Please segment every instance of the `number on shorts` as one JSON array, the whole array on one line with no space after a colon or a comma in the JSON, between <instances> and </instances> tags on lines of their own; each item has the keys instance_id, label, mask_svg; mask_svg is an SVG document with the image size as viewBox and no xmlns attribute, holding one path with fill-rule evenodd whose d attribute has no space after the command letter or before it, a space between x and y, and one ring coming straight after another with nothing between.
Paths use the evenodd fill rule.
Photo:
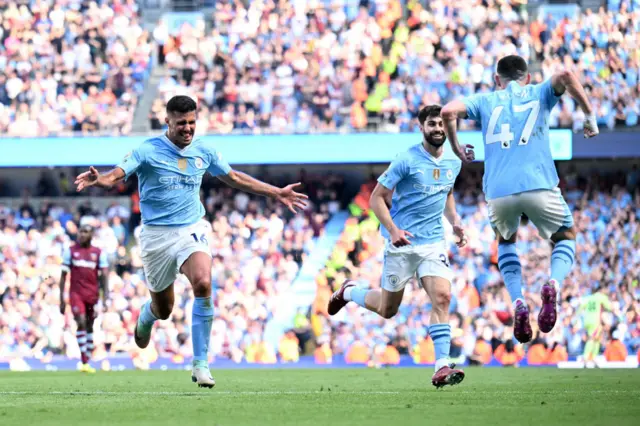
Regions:
<instances>
[{"instance_id":1,"label":"number on shorts","mask_svg":"<svg viewBox=\"0 0 640 426\"><path fill-rule=\"evenodd\" d=\"M440 254L440 259L445 266L447 267L451 266L449 264L449 261L446 255L444 254Z\"/></svg>"},{"instance_id":2,"label":"number on shorts","mask_svg":"<svg viewBox=\"0 0 640 426\"><path fill-rule=\"evenodd\" d=\"M208 246L208 241L205 234L204 233L199 236L201 237L198 238L196 233L192 233L191 235L196 243L199 242L203 244L207 244Z\"/></svg>"},{"instance_id":3,"label":"number on shorts","mask_svg":"<svg viewBox=\"0 0 640 426\"><path fill-rule=\"evenodd\" d=\"M487 127L486 140L486 144L491 144L500 142L503 149L509 149L514 138L514 134L511 132L509 123L504 123L501 125L500 132L496 133L496 127L499 117L505 106L498 106L493 110ZM528 118L522 131L518 145L527 145L532 132L538 117L540 109L540 103L537 99L521 105L514 105L513 109L515 113L521 113L530 110Z\"/></svg>"}]
</instances>

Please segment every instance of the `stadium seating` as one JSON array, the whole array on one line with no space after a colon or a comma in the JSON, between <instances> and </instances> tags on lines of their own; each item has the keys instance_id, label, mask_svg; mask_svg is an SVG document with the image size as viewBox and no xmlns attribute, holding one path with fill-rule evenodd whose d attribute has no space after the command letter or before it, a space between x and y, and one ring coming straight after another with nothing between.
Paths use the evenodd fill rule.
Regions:
<instances>
[{"instance_id":1,"label":"stadium seating","mask_svg":"<svg viewBox=\"0 0 640 426\"><path fill-rule=\"evenodd\" d=\"M0 11L3 25L0 29L3 42L0 46L0 63L4 72L0 75L0 131L4 136L29 137L73 134L71 133L122 135L131 132L133 116L150 64L152 46L148 33L142 29L138 19L136 2L83 2L83 7L77 8L78 2L40 2L9 2Z\"/></svg>"},{"instance_id":2,"label":"stadium seating","mask_svg":"<svg viewBox=\"0 0 640 426\"><path fill-rule=\"evenodd\" d=\"M638 0L610 0L607 11L581 11L574 7L571 14L549 13L539 18L530 15L515 2L455 2L433 1L425 8L420 2L394 0L387 2L368 2L369 8L358 8L356 2L247 2L218 2L208 25L183 25L175 34L162 25L154 29L154 38L143 30L135 2L105 1L75 10L66 3L39 2L20 6L12 2L1 13L8 26L0 31L7 32L0 50L0 62L6 69L0 80L0 132L19 137L58 135L72 132L130 134L135 110L151 68L153 52L160 51L157 59L165 74L157 83L159 97L148 112L135 117L150 117L150 128L161 129L164 122L163 104L172 94L190 94L200 100L199 132L211 133L300 133L351 130L412 131L415 127L415 113L422 103L442 103L459 96L491 89L494 64L499 57L516 52L529 60L535 82L549 77L556 69L572 68L586 84L595 104L600 124L612 128L638 125L640 110L640 64L635 46L640 18ZM566 98L555 111L550 124L554 127L580 128L585 117ZM56 37L43 38L50 30Z\"/></svg>"}]
</instances>

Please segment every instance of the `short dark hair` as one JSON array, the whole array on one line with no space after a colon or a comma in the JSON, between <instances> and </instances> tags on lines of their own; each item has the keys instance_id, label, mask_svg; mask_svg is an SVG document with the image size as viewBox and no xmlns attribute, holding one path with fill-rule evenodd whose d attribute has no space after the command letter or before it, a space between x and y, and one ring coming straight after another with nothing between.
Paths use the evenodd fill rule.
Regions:
<instances>
[{"instance_id":1,"label":"short dark hair","mask_svg":"<svg viewBox=\"0 0 640 426\"><path fill-rule=\"evenodd\" d=\"M171 98L167 104L166 109L167 113L178 113L182 114L194 111L197 109L197 105L195 101L191 97L183 95L178 95Z\"/></svg>"},{"instance_id":2,"label":"short dark hair","mask_svg":"<svg viewBox=\"0 0 640 426\"><path fill-rule=\"evenodd\" d=\"M520 81L528 75L528 65L524 58L517 55L510 55L499 59L497 66L497 74L503 79L510 81Z\"/></svg>"},{"instance_id":3,"label":"short dark hair","mask_svg":"<svg viewBox=\"0 0 640 426\"><path fill-rule=\"evenodd\" d=\"M428 118L440 117L442 106L433 104L435 105L428 105L420 109L418 116L419 122L423 126L425 122Z\"/></svg>"}]
</instances>

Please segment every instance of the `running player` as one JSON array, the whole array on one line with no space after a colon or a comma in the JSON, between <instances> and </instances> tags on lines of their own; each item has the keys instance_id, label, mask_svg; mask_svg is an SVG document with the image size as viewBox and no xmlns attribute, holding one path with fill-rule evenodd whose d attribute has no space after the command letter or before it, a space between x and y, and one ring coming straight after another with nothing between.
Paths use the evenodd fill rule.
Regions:
<instances>
[{"instance_id":1,"label":"running player","mask_svg":"<svg viewBox=\"0 0 640 426\"><path fill-rule=\"evenodd\" d=\"M398 156L380 178L371 196L371 207L383 226L382 233L386 240L383 275L381 279L381 290L357 286L355 282L348 280L331 297L328 306L328 313L335 316L350 300L387 319L393 317L397 312L402 300L405 286L413 277L417 277L432 301L432 309L428 331L434 343L436 358L435 373L432 378L433 385L438 387L460 383L464 377L464 372L449 364L451 333L449 322L449 309L452 274L449 263L442 219L443 214L451 224L461 246L466 245L466 238L456 211L453 187L462 163L456 158L448 159L443 156L443 145L446 140L440 106L432 105L421 109L418 117L424 140ZM390 211L387 200L392 199L392 206Z\"/></svg>"},{"instance_id":2,"label":"running player","mask_svg":"<svg viewBox=\"0 0 640 426\"><path fill-rule=\"evenodd\" d=\"M555 244L551 257L551 279L541 288L542 308L538 317L539 329L546 333L552 330L557 319L556 302L560 286L570 271L574 262L576 246L572 215L557 186L559 181L549 145L548 121L550 112L565 91L575 99L585 114L584 135L589 138L598 134L596 118L583 87L571 71L558 72L541 84L533 85L526 61L518 56L513 55L502 58L498 63L495 81L498 91L470 96L463 101L452 101L443 108L442 115L454 152L465 162L470 161L469 154L474 151L472 146L461 147L456 133L457 118L466 118L481 122L486 154L483 188L488 205L491 224L499 237L498 266L513 303L515 313L514 335L522 344L532 339L528 308L522 293L522 268L516 249L516 238L521 216L525 214L536 226L541 237L549 239Z\"/></svg>"},{"instance_id":3,"label":"running player","mask_svg":"<svg viewBox=\"0 0 640 426\"><path fill-rule=\"evenodd\" d=\"M66 305L64 297L66 278L70 274L69 302L77 327L76 336L81 354L81 360L80 371L91 373L96 371L89 363L94 349L93 332L93 325L96 318L96 311L95 307L99 299L99 291L101 287L103 294L103 307L106 307L108 267L106 255L101 249L91 245L93 234L93 228L88 225L84 225L80 228L77 243L64 250L63 254L62 269L60 280L60 311L64 316L66 309Z\"/></svg>"},{"instance_id":4,"label":"running player","mask_svg":"<svg viewBox=\"0 0 640 426\"><path fill-rule=\"evenodd\" d=\"M583 359L585 366L590 365L594 362L595 357L600 353L600 344L602 336L602 322L601 317L603 311L612 312L612 306L605 292L606 287L600 285L592 295L588 296L583 300L578 312L582 317L582 323L587 335L587 341L584 348Z\"/></svg>"},{"instance_id":5,"label":"running player","mask_svg":"<svg viewBox=\"0 0 640 426\"><path fill-rule=\"evenodd\" d=\"M211 227L203 218L205 211L200 199L200 186L204 173L208 172L228 185L238 189L273 198L282 203L295 213L297 208L305 208L307 196L293 191L298 184L278 188L255 179L246 174L232 169L211 142L195 138L197 104L188 96L175 96L168 103L166 109L168 130L165 134L147 140L125 158L117 167L101 175L93 167L76 178L78 192L92 185L110 187L136 173L139 180L140 202L143 226L140 236L142 259L151 299L141 309L134 334L136 344L142 349L149 345L153 325L156 320L166 320L172 312L174 301L173 284L179 272L185 274L193 288L195 298L192 315L192 335L193 355L192 380L202 387L212 388L215 384L208 367L208 350L213 317L213 307L211 287L211 254L207 240Z\"/></svg>"}]
</instances>

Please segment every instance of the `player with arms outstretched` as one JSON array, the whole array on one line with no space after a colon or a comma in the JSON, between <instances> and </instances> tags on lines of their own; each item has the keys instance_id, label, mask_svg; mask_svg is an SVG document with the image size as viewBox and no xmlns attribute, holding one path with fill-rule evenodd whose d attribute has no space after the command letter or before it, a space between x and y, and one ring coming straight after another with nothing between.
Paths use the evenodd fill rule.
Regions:
<instances>
[{"instance_id":1,"label":"player with arms outstretched","mask_svg":"<svg viewBox=\"0 0 640 426\"><path fill-rule=\"evenodd\" d=\"M191 283L195 298L192 315L192 335L193 355L192 380L202 387L212 388L215 384L208 367L208 350L213 317L211 278L212 259L207 239L211 227L203 218L205 210L200 200L200 185L206 171L232 187L278 200L295 213L297 208L305 208L307 196L293 191L297 184L280 188L267 184L231 168L209 141L194 138L196 127L196 103L188 96L174 96L166 106L168 131L161 136L148 139L123 160L117 167L104 174L99 174L94 167L76 178L78 192L92 185L110 187L136 172L139 180L140 204L143 224L140 239L142 259L151 300L143 305L134 332L135 343L141 348L148 347L154 321L168 319L173 309L174 299L173 285L178 273L183 273Z\"/></svg>"},{"instance_id":2,"label":"player with arms outstretched","mask_svg":"<svg viewBox=\"0 0 640 426\"><path fill-rule=\"evenodd\" d=\"M60 290L60 311L64 316L66 309L66 304L64 296L67 276L70 275L69 302L77 327L76 336L81 354L80 372L95 373L95 369L88 364L94 349L93 332L93 327L96 316L96 308L99 298L100 287L103 293L103 307L106 307L107 293L108 264L106 255L100 248L92 246L93 228L87 224L80 227L77 243L65 249L63 253L62 268L59 286Z\"/></svg>"},{"instance_id":3,"label":"player with arms outstretched","mask_svg":"<svg viewBox=\"0 0 640 426\"><path fill-rule=\"evenodd\" d=\"M532 339L532 331L529 320L529 310L522 293L522 269L515 245L520 219L524 213L534 224L542 238L549 239L555 244L551 257L551 278L541 289L542 307L538 317L539 329L545 333L552 331L557 318L556 301L560 286L570 271L575 259L575 232L572 215L558 187L559 180L550 149L548 120L550 112L565 91L575 99L587 117L584 127L585 138L598 135L596 118L583 87L574 74L568 71L558 72L541 84L530 84L531 78L526 61L518 56L513 55L502 58L498 63L495 81L499 90L489 93L477 94L462 101L452 101L443 108L442 115L454 152L465 162L470 161L469 155L473 152L472 146L461 147L456 133L457 118L466 118L481 122L485 146L485 171L483 179L483 188L488 205L491 224L498 235L498 266L513 303L515 312L514 336L524 344Z\"/></svg>"},{"instance_id":4,"label":"player with arms outstretched","mask_svg":"<svg viewBox=\"0 0 640 426\"><path fill-rule=\"evenodd\" d=\"M460 247L466 244L466 238L456 211L453 187L461 168L461 162L456 158L444 158L443 148L446 138L440 113L442 107L432 104L421 109L418 117L424 140L398 156L380 178L371 196L371 207L383 226L382 233L386 240L383 272L380 290L357 286L355 282L348 280L331 297L328 306L328 314L335 315L351 301L387 319L395 316L402 301L405 285L416 276L432 301L432 311L428 331L434 343L436 358L435 373L432 378L433 385L439 387L458 384L464 379L464 372L455 368L449 361L451 331L449 323L449 305L451 298L451 282L453 273L450 268L442 220L443 214L453 227ZM385 200L392 198L391 211Z\"/></svg>"}]
</instances>

